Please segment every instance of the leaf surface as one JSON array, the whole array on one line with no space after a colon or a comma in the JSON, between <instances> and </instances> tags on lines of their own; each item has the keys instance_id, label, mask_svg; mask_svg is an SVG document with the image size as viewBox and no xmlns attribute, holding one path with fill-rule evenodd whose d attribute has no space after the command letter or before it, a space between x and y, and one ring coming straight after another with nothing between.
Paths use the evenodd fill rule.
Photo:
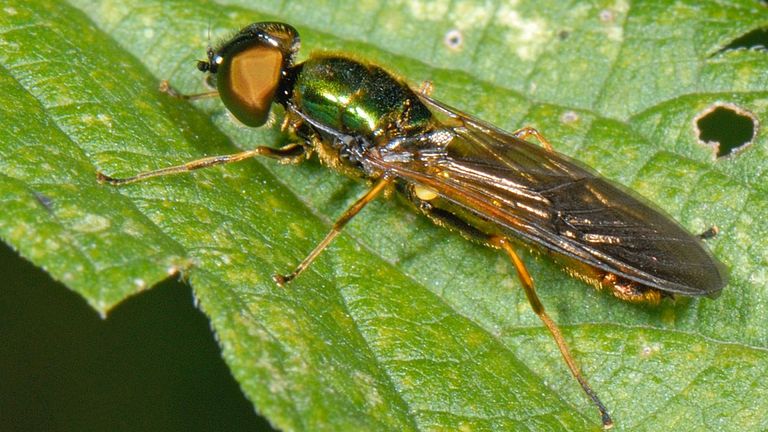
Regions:
<instances>
[{"instance_id":1,"label":"leaf surface","mask_svg":"<svg viewBox=\"0 0 768 432\"><path fill-rule=\"evenodd\" d=\"M326 233L330 224L366 188L310 162L294 167L261 160L115 188L96 183L96 170L120 177L210 155L283 142L276 127L253 130L235 125L216 100L190 104L168 98L155 90L161 78L189 94L203 88L193 60L203 57L210 27L214 41L251 22L276 19L295 24L303 37L302 59L315 50L343 51L387 66L413 83L433 81L435 97L511 131L524 123L542 130L555 147L640 192L697 233L717 223L722 235L709 242L717 256L731 268L731 282L719 299L682 299L655 307L627 305L571 279L547 259L524 254L543 301L562 329L585 373L612 412L619 430L744 430L767 428L768 280L766 146L764 130L742 153L714 161L713 150L697 142L694 118L716 102L742 107L760 122L768 118L764 49L720 50L752 29L768 26L768 15L760 2L603 2L526 2L480 5L473 2L247 2L115 1L27 2L11 0L0 12L0 87L7 102L0 107L4 135L0 139L0 237L81 295L104 315L118 302L179 271L188 279L219 340L226 360L256 409L284 430L598 430L597 415L568 373L551 340L532 313L505 257L435 227L393 200L380 200L367 207L310 269L285 290L272 284L271 274L289 271Z\"/></svg>"}]
</instances>

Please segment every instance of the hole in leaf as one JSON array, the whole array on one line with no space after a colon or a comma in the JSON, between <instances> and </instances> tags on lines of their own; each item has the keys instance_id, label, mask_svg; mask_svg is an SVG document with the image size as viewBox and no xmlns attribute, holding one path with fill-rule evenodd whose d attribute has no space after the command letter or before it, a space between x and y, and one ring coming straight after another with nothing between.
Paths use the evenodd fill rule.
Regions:
<instances>
[{"instance_id":1,"label":"hole in leaf","mask_svg":"<svg viewBox=\"0 0 768 432\"><path fill-rule=\"evenodd\" d=\"M733 40L718 51L718 53L741 49L752 49L760 51L768 51L768 28L760 28L751 31Z\"/></svg>"},{"instance_id":2,"label":"hole in leaf","mask_svg":"<svg viewBox=\"0 0 768 432\"><path fill-rule=\"evenodd\" d=\"M717 158L731 155L743 150L754 140L758 129L758 120L753 114L735 105L727 103L717 103L708 107L695 118L694 123L700 143L714 149Z\"/></svg>"}]
</instances>

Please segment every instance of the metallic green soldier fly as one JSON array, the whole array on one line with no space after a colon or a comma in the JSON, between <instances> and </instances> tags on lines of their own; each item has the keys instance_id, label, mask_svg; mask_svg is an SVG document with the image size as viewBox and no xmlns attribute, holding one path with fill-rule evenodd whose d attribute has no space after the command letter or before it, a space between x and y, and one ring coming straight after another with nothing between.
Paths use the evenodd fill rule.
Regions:
<instances>
[{"instance_id":1,"label":"metallic green soldier fly","mask_svg":"<svg viewBox=\"0 0 768 432\"><path fill-rule=\"evenodd\" d=\"M185 97L166 87L168 93L187 99L218 95L228 110L242 123L255 128L265 124L273 103L285 107L283 129L298 141L280 148L262 147L231 155L210 157L121 179L99 174L100 181L116 185L264 156L295 163L316 154L322 163L339 172L369 181L373 187L337 219L330 232L290 274L274 276L281 286L299 275L367 203L386 190L392 190L437 224L461 232L465 237L505 252L512 261L531 306L552 335L570 371L599 410L604 428L612 425L611 417L576 365L556 324L550 319L536 293L532 279L514 247L534 247L562 263L569 273L626 301L656 303L663 297L717 295L727 283L727 271L696 236L691 235L672 219L623 188L610 183L590 169L555 151L536 129L524 128L510 134L432 99L425 90L417 91L379 66L334 54L316 54L300 64L293 61L300 45L297 31L287 23L261 22L246 27L218 48L208 50L207 59L196 66L214 82L217 91ZM533 135L542 146L524 140Z\"/></svg>"}]
</instances>

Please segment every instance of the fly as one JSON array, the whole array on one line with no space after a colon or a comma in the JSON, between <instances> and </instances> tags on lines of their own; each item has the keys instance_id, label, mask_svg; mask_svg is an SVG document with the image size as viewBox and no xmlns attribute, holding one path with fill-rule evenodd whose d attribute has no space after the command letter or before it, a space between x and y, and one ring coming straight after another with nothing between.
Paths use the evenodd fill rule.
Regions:
<instances>
[{"instance_id":1,"label":"fly","mask_svg":"<svg viewBox=\"0 0 768 432\"><path fill-rule=\"evenodd\" d=\"M301 43L296 29L284 23L264 22L247 26L220 47L207 51L207 59L196 64L217 90L196 95L180 95L166 85L167 93L187 100L218 95L228 110L242 123L255 128L265 124L273 103L285 107L283 130L297 140L279 149L265 146L234 154L210 157L125 178L113 178L98 172L99 181L117 185L263 156L286 162L299 162L315 154L323 164L339 172L370 182L373 186L337 219L330 231L292 272L273 277L282 286L301 274L359 211L384 191L392 190L437 224L460 232L467 238L503 251L511 260L530 305L552 335L570 371L601 414L602 425L608 429L613 423L608 411L582 375L556 324L551 320L534 289L533 280L516 250L519 246L534 247L558 260L571 274L626 301L655 303L665 296L716 296L727 283L727 270L705 247L701 240L627 190L600 177L594 171L557 152L537 130L525 127L510 134L431 98L427 87L417 91L379 66L336 54L315 54L301 64L293 61ZM525 140L534 136L541 146Z\"/></svg>"}]
</instances>

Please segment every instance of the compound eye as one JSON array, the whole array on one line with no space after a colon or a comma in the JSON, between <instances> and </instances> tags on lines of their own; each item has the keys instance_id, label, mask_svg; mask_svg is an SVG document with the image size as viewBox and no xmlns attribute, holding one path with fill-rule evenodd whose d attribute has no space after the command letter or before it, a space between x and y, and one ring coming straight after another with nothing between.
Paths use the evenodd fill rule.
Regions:
<instances>
[{"instance_id":1,"label":"compound eye","mask_svg":"<svg viewBox=\"0 0 768 432\"><path fill-rule=\"evenodd\" d=\"M229 111L240 121L247 126L256 127L263 125L266 121L278 87L283 63L283 53L275 47L262 45L254 45L225 57L217 72L217 88L223 102Z\"/></svg>"}]
</instances>

